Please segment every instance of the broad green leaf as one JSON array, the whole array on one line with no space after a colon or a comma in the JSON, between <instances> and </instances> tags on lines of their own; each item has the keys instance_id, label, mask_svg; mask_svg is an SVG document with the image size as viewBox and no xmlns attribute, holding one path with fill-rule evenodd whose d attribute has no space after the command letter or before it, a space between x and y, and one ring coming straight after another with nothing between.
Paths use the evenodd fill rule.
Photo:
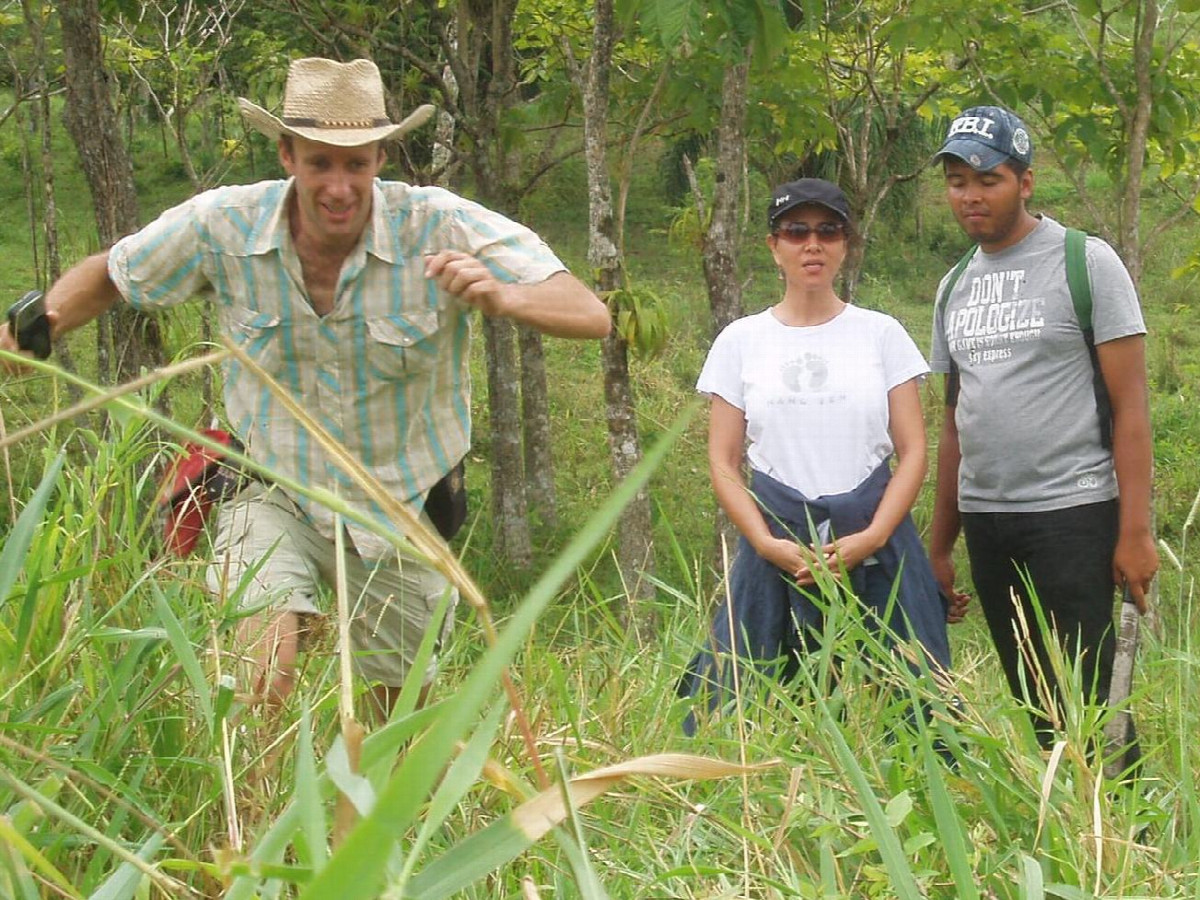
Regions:
<instances>
[{"instance_id":1,"label":"broad green leaf","mask_svg":"<svg viewBox=\"0 0 1200 900\"><path fill-rule=\"evenodd\" d=\"M1040 864L1032 857L1024 853L1020 855L1021 873L1018 885L1020 900L1044 900L1045 895L1043 874Z\"/></svg>"},{"instance_id":2,"label":"broad green leaf","mask_svg":"<svg viewBox=\"0 0 1200 900\"><path fill-rule=\"evenodd\" d=\"M214 734L214 721L211 690L193 646L178 618L177 618L158 581L152 580L148 582L154 598L155 609L161 624L175 653L176 658L191 684L198 705L210 735Z\"/></svg>"},{"instance_id":3,"label":"broad green leaf","mask_svg":"<svg viewBox=\"0 0 1200 900\"><path fill-rule=\"evenodd\" d=\"M22 569L36 530L40 523L66 457L61 451L49 465L39 485L6 537L0 550L0 610L4 607L9 594Z\"/></svg>"},{"instance_id":4,"label":"broad green leaf","mask_svg":"<svg viewBox=\"0 0 1200 900\"><path fill-rule=\"evenodd\" d=\"M147 874L129 862L123 862L116 870L96 891L89 895L89 900L128 900L140 894ZM137 858L146 863L157 854L166 839L162 834L155 832L149 837L138 851Z\"/></svg>"},{"instance_id":5,"label":"broad green leaf","mask_svg":"<svg viewBox=\"0 0 1200 900\"><path fill-rule=\"evenodd\" d=\"M885 810L888 823L892 828L898 828L912 811L913 805L911 794L907 791L902 791L891 799L887 804Z\"/></svg>"},{"instance_id":6,"label":"broad green leaf","mask_svg":"<svg viewBox=\"0 0 1200 900\"><path fill-rule=\"evenodd\" d=\"M903 848L906 856L914 857L924 849L934 844L938 843L938 836L930 832L925 832L913 836L904 841Z\"/></svg>"}]
</instances>

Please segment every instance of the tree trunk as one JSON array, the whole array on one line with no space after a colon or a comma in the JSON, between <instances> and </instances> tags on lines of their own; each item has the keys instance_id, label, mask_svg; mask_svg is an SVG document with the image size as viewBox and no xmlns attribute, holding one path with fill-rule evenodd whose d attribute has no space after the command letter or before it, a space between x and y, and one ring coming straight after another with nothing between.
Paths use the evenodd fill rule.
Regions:
<instances>
[{"instance_id":1,"label":"tree trunk","mask_svg":"<svg viewBox=\"0 0 1200 900\"><path fill-rule=\"evenodd\" d=\"M512 29L517 0L497 0L491 4L466 0L459 4L453 31L445 37L462 112L473 128L469 159L477 191L485 205L510 216L516 212L517 197L512 184L505 180L510 171L508 146L499 133L502 115L516 101L515 64ZM488 395L492 429L493 520L496 530L496 545L512 564L525 568L531 561L531 543L522 446L521 379L514 343L514 328L510 322L485 319Z\"/></svg>"},{"instance_id":2,"label":"tree trunk","mask_svg":"<svg viewBox=\"0 0 1200 900\"><path fill-rule=\"evenodd\" d=\"M740 241L739 175L744 171L746 154L745 125L749 64L747 59L726 69L722 89L722 104L718 134L717 175L711 220L704 238L704 270L713 321L714 336L743 313L742 296L738 268ZM723 571L722 536L734 547L738 533L718 505L714 538L715 569Z\"/></svg>"},{"instance_id":3,"label":"tree trunk","mask_svg":"<svg viewBox=\"0 0 1200 900\"><path fill-rule=\"evenodd\" d=\"M531 564L532 552L522 465L518 372L514 344L514 326L508 320L488 317L484 319L488 384L488 403L491 420L491 467L494 531L497 551L514 565L524 568Z\"/></svg>"},{"instance_id":4,"label":"tree trunk","mask_svg":"<svg viewBox=\"0 0 1200 900\"><path fill-rule=\"evenodd\" d=\"M131 160L121 139L119 126L110 98L100 38L98 0L60 0L57 5L61 25L67 93L64 117L78 154L92 196L100 242L104 248L139 226L138 212ZM156 320L119 303L110 314L112 343L102 340L97 348L101 377L111 377L114 367L117 380L124 381L137 376L143 368L159 367L164 359L161 335Z\"/></svg>"},{"instance_id":5,"label":"tree trunk","mask_svg":"<svg viewBox=\"0 0 1200 900\"><path fill-rule=\"evenodd\" d=\"M617 534L617 560L624 587L631 606L624 618L627 623L638 623L652 632L655 626L653 608L648 602L656 596L653 581L655 566L652 516L648 490L643 486L623 512ZM629 372L627 343L614 331L603 340L603 371L610 452L615 478L622 481L642 459L633 392Z\"/></svg>"},{"instance_id":6,"label":"tree trunk","mask_svg":"<svg viewBox=\"0 0 1200 900\"><path fill-rule=\"evenodd\" d=\"M1121 203L1120 228L1118 239L1118 249L1135 285L1139 283L1142 272L1142 251L1139 225L1141 194L1149 129L1153 105L1153 87L1154 47L1159 16L1158 0L1143 0L1140 6L1134 50L1134 75L1136 90L1128 128L1127 156L1128 170Z\"/></svg>"},{"instance_id":7,"label":"tree trunk","mask_svg":"<svg viewBox=\"0 0 1200 900\"><path fill-rule=\"evenodd\" d=\"M748 59L727 68L723 80L716 166L716 179L711 220L704 238L704 268L715 334L742 314L741 286L737 269L740 240L740 184L746 158L745 125L749 63Z\"/></svg>"},{"instance_id":8,"label":"tree trunk","mask_svg":"<svg viewBox=\"0 0 1200 900\"><path fill-rule=\"evenodd\" d=\"M453 148L455 137L455 119L446 109L442 108L436 113L434 143L432 151L431 167L434 180L442 186L448 186L450 165L453 158ZM441 67L443 84L451 102L457 103L459 95L458 86L452 65L443 59ZM451 21L447 27L446 42L450 54L456 53L458 49L457 30L455 22Z\"/></svg>"},{"instance_id":9,"label":"tree trunk","mask_svg":"<svg viewBox=\"0 0 1200 900\"><path fill-rule=\"evenodd\" d=\"M41 168L43 195L41 214L41 224L45 250L46 284L53 284L61 273L61 261L58 242L57 219L57 209L54 185L55 170L52 149L52 128L50 100L50 88L46 70L46 51L41 7L34 8L29 2L24 2L23 7L25 21L29 29L35 62L35 75L39 92L36 120L41 144Z\"/></svg>"},{"instance_id":10,"label":"tree trunk","mask_svg":"<svg viewBox=\"0 0 1200 900\"><path fill-rule=\"evenodd\" d=\"M596 286L602 297L622 286L622 263L617 245L618 228L614 221L606 145L611 59L613 43L613 0L599 0L594 5L593 47L583 80L584 134L589 200L589 262L596 273ZM642 458L625 340L615 330L603 341L603 367L609 443L614 474L618 480L624 479ZM654 627L648 601L655 595L651 577L654 573L652 520L648 492L643 488L623 512L617 535L617 561L631 607L622 618Z\"/></svg>"},{"instance_id":11,"label":"tree trunk","mask_svg":"<svg viewBox=\"0 0 1200 900\"><path fill-rule=\"evenodd\" d=\"M61 261L58 238L54 159L52 149L53 128L50 107L50 84L46 69L47 56L41 3L35 5L26 0L22 5L25 22L29 31L35 64L32 80L39 94L39 100L33 107L33 122L41 143L40 163L42 192L42 205L39 213L33 193L34 175L31 154L27 146L23 148L23 165L26 170L27 207L30 213L31 236L38 286L43 288L55 282L61 273ZM67 371L75 371L68 343L59 341L54 350L58 362ZM17 96L23 95L28 85L22 84L22 72L14 71L14 88ZM73 403L81 398L81 388L68 382L67 391ZM39 233L44 249L44 268L38 265L42 257L38 247Z\"/></svg>"},{"instance_id":12,"label":"tree trunk","mask_svg":"<svg viewBox=\"0 0 1200 900\"><path fill-rule=\"evenodd\" d=\"M558 525L546 366L541 333L527 327L517 327L521 369L521 405L523 416L524 460L528 507L539 516L541 523L552 528Z\"/></svg>"}]
</instances>

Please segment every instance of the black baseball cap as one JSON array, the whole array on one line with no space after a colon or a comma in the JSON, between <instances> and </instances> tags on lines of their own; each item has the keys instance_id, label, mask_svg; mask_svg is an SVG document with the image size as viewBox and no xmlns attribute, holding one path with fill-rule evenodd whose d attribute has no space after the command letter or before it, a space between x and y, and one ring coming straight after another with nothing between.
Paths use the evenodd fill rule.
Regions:
<instances>
[{"instance_id":1,"label":"black baseball cap","mask_svg":"<svg viewBox=\"0 0 1200 900\"><path fill-rule=\"evenodd\" d=\"M849 204L844 192L836 185L826 180L815 178L801 178L801 179L779 185L774 190L768 210L768 224L772 229L781 215L798 206L806 204L817 204L827 208L848 223L851 219Z\"/></svg>"},{"instance_id":2,"label":"black baseball cap","mask_svg":"<svg viewBox=\"0 0 1200 900\"><path fill-rule=\"evenodd\" d=\"M1015 161L1027 168L1033 164L1033 145L1028 129L1023 121L1009 110L995 106L976 106L962 111L951 123L942 147L934 157L935 161L948 154L961 159L978 172L989 171L1006 162Z\"/></svg>"}]
</instances>

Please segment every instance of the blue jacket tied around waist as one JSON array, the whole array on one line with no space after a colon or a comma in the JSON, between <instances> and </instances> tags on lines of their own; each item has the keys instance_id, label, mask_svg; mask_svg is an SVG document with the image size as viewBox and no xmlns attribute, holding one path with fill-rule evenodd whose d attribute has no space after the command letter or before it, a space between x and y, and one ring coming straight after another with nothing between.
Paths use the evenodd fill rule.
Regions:
<instances>
[{"instance_id":1,"label":"blue jacket tied around waist","mask_svg":"<svg viewBox=\"0 0 1200 900\"><path fill-rule=\"evenodd\" d=\"M743 535L730 576L728 598L714 613L708 649L695 655L679 685L679 696L693 696L707 686L710 710L720 703L725 690L715 657L733 655L754 661L775 661L798 648L797 628L819 627L823 617L813 600L776 566L759 556ZM950 658L945 604L911 516L906 516L889 539L873 556L890 586L900 576L891 626L900 640L915 639L924 650L932 668L949 669ZM812 499L760 472L752 471L750 489L757 500L773 536L814 543L809 521L816 527L827 521L834 536L853 534L868 528L892 475L887 459L852 491ZM867 566L860 565L848 573L854 594L864 596ZM691 713L683 725L690 735L696 726ZM729 665L724 665L725 681L729 681Z\"/></svg>"}]
</instances>

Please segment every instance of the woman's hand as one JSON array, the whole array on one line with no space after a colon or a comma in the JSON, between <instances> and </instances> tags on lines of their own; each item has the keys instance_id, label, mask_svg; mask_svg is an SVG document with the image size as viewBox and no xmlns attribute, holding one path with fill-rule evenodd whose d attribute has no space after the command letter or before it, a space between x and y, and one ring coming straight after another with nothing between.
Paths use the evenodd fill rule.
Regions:
<instances>
[{"instance_id":1,"label":"woman's hand","mask_svg":"<svg viewBox=\"0 0 1200 900\"><path fill-rule=\"evenodd\" d=\"M831 567L835 571L842 567L847 571L854 569L875 553L885 544L886 540L878 538L870 528L839 538L822 548Z\"/></svg>"},{"instance_id":2,"label":"woman's hand","mask_svg":"<svg viewBox=\"0 0 1200 900\"><path fill-rule=\"evenodd\" d=\"M849 572L857 567L866 559L875 553L883 544L869 528L837 539L820 547L818 553L813 555L811 564L814 569L818 566L817 555L820 559L820 566L826 569L835 577L840 577L843 571ZM802 584L811 584L815 580L812 570L807 567L798 574L798 581Z\"/></svg>"},{"instance_id":3,"label":"woman's hand","mask_svg":"<svg viewBox=\"0 0 1200 900\"><path fill-rule=\"evenodd\" d=\"M806 571L806 560L802 553L801 545L797 541L786 538L776 538L772 536L767 538L758 546L754 548L758 555L790 576L797 577L801 571Z\"/></svg>"}]
</instances>

